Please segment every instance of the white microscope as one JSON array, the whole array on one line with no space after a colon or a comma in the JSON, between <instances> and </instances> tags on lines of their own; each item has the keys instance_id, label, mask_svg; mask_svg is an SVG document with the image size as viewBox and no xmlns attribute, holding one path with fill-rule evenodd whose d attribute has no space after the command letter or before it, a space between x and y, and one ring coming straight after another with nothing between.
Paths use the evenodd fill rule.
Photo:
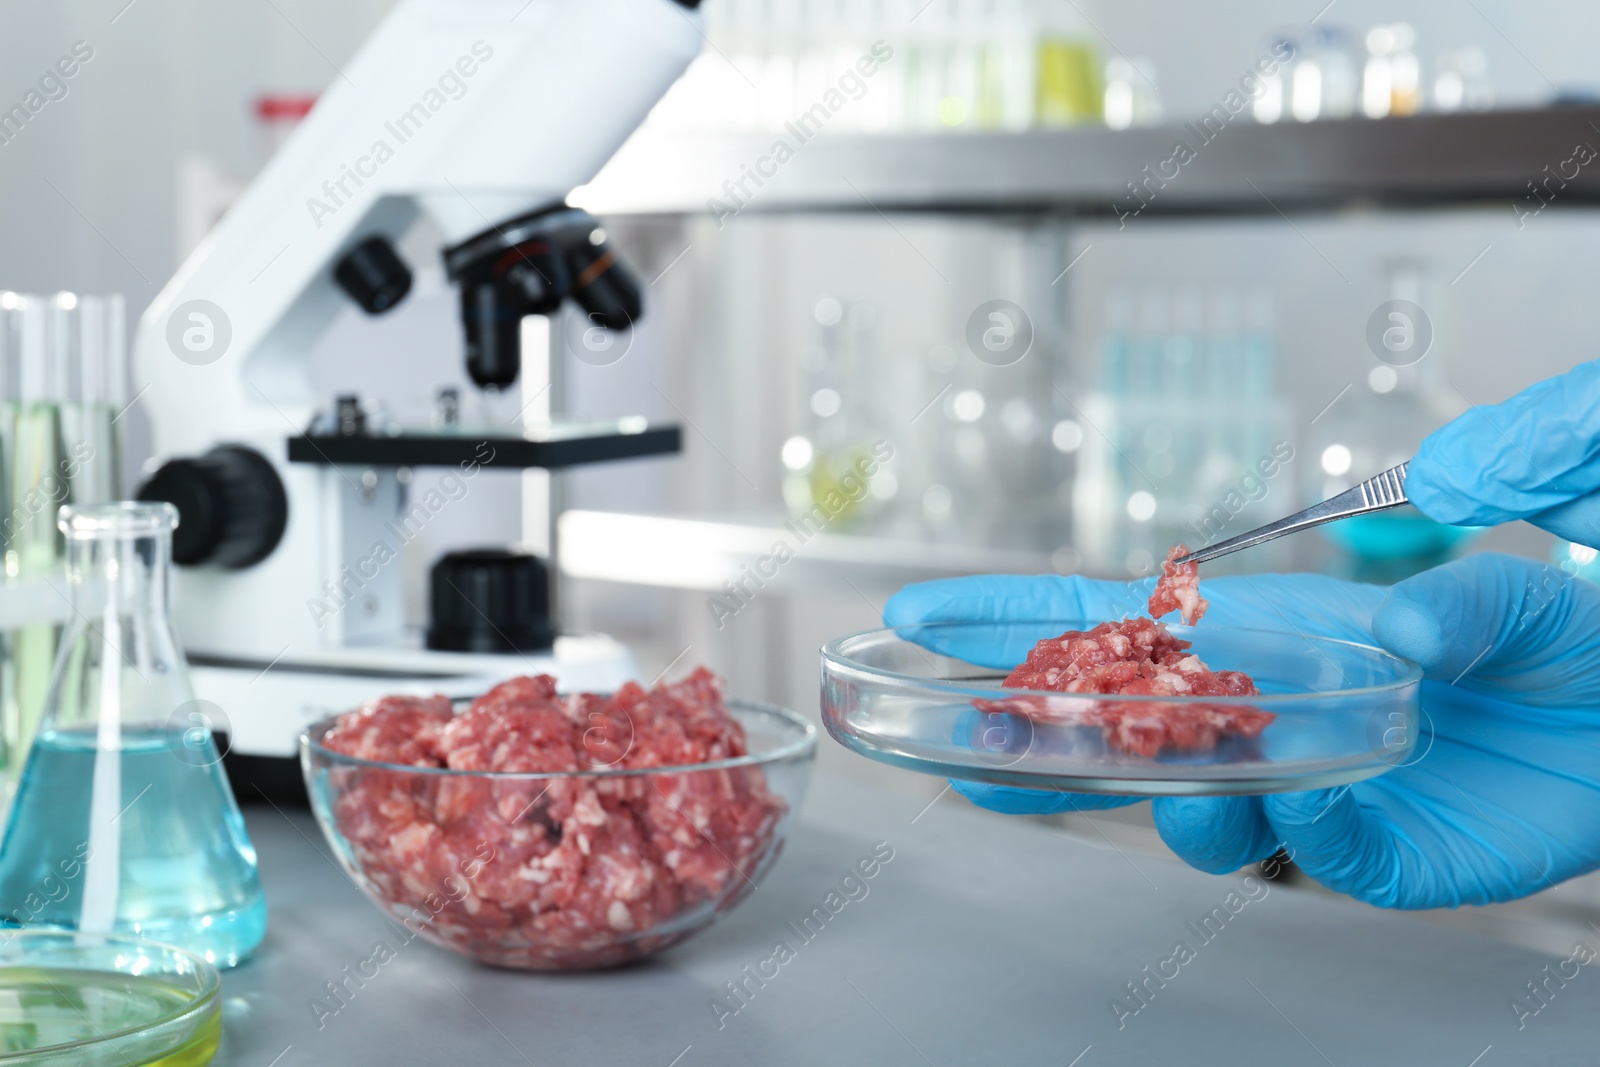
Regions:
<instances>
[{"instance_id":1,"label":"white microscope","mask_svg":"<svg viewBox=\"0 0 1600 1067\"><path fill-rule=\"evenodd\" d=\"M642 421L500 428L370 426L359 401L311 395L307 354L346 300L380 315L408 295L412 275L394 247L420 215L444 236L444 273L459 290L466 371L484 389L506 389L519 376L521 321L574 299L597 328L624 329L640 314L639 290L617 261L593 218L564 204L569 192L593 177L690 63L703 40L696 0L401 0L291 137L142 315L135 340L134 370L162 464L138 494L177 506L175 613L200 698L216 706L231 743L230 770L270 793L296 787L296 738L306 723L391 691L472 695L515 673L549 672L565 687L610 690L633 672L626 648L604 636L554 636L544 562L506 550L453 553L432 569L432 616L424 648L404 630L398 556L410 511L403 474L418 466L550 468L678 451L679 430Z\"/></svg>"}]
</instances>

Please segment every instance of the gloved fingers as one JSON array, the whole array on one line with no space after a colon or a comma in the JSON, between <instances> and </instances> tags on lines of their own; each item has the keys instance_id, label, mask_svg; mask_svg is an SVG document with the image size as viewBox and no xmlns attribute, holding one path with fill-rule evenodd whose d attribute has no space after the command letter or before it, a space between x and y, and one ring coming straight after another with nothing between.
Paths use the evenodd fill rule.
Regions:
<instances>
[{"instance_id":1,"label":"gloved fingers","mask_svg":"<svg viewBox=\"0 0 1600 1067\"><path fill-rule=\"evenodd\" d=\"M1152 809L1155 825L1163 840L1180 858L1193 867L1211 874L1225 874L1269 857L1279 848L1279 841L1264 812L1260 796L1236 796L1232 797L1164 797L1153 801Z\"/></svg>"},{"instance_id":2,"label":"gloved fingers","mask_svg":"<svg viewBox=\"0 0 1600 1067\"><path fill-rule=\"evenodd\" d=\"M1592 548L1600 548L1600 492L1596 492L1526 517L1526 521L1563 539Z\"/></svg>"},{"instance_id":3,"label":"gloved fingers","mask_svg":"<svg viewBox=\"0 0 1600 1067\"><path fill-rule=\"evenodd\" d=\"M1051 814L1063 812L1107 810L1136 804L1145 798L1137 797L1072 793L1062 791L1025 789L964 780L952 779L950 783L955 790L979 807L1006 814Z\"/></svg>"},{"instance_id":4,"label":"gloved fingers","mask_svg":"<svg viewBox=\"0 0 1600 1067\"><path fill-rule=\"evenodd\" d=\"M998 575L933 581L908 586L892 596L884 610L884 621L905 639L936 652L990 668L1008 669L1022 662L1038 640L1058 635L1070 622L1090 624L1119 617L1142 608L1140 592L1132 583L1090 580L1081 577Z\"/></svg>"},{"instance_id":5,"label":"gloved fingers","mask_svg":"<svg viewBox=\"0 0 1600 1067\"><path fill-rule=\"evenodd\" d=\"M1402 837L1381 810L1364 808L1348 786L1310 792L1269 795L1262 798L1263 809L1273 834L1300 868L1325 887L1380 907L1423 907L1450 902L1431 900L1431 877L1428 885L1408 884L1407 871L1413 882L1427 875L1417 864L1406 866L1402 852Z\"/></svg>"},{"instance_id":6,"label":"gloved fingers","mask_svg":"<svg viewBox=\"0 0 1600 1067\"><path fill-rule=\"evenodd\" d=\"M1373 619L1373 635L1387 650L1421 664L1427 677L1490 692L1515 692L1519 704L1593 704L1600 699L1600 676L1591 666L1600 656L1600 590L1585 581L1569 578L1555 567L1516 557L1488 554L1469 557L1421 573L1394 586Z\"/></svg>"},{"instance_id":7,"label":"gloved fingers","mask_svg":"<svg viewBox=\"0 0 1600 1067\"><path fill-rule=\"evenodd\" d=\"M942 580L907 586L892 597L884 609L885 625L898 629L906 639L938 652L992 668L1010 668L1021 662L1037 641L1061 632L1027 624L1035 621L1092 624L1144 612L1154 579L1122 583L1056 575L1030 576L1002 575ZM1311 574L1263 575L1204 579L1201 591L1212 604L1204 621L1217 625L1295 632L1347 640L1369 641L1371 617L1384 595L1384 589ZM971 622L976 626L920 626L940 622Z\"/></svg>"},{"instance_id":8,"label":"gloved fingers","mask_svg":"<svg viewBox=\"0 0 1600 1067\"><path fill-rule=\"evenodd\" d=\"M990 575L925 582L907 586L890 598L883 612L884 623L891 627L928 622L1077 619L1113 619L1142 608L1144 593L1134 583L1088 579L1080 576L1042 575Z\"/></svg>"},{"instance_id":9,"label":"gloved fingers","mask_svg":"<svg viewBox=\"0 0 1600 1067\"><path fill-rule=\"evenodd\" d=\"M1211 604L1200 626L1208 624L1296 633L1362 642L1371 641L1371 618L1386 594L1384 588L1313 574L1267 574L1205 578L1202 565L1201 593Z\"/></svg>"},{"instance_id":10,"label":"gloved fingers","mask_svg":"<svg viewBox=\"0 0 1600 1067\"><path fill-rule=\"evenodd\" d=\"M1600 490L1600 360L1580 365L1567 373L1539 383L1500 404L1473 408L1425 439L1409 465L1406 489L1410 502L1434 520L1453 525L1490 525L1537 515Z\"/></svg>"}]
</instances>

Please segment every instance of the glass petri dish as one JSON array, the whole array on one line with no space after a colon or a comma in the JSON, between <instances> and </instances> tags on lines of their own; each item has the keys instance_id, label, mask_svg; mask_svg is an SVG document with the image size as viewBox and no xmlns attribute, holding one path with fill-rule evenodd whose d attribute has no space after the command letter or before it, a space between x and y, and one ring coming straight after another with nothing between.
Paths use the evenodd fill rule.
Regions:
<instances>
[{"instance_id":1,"label":"glass petri dish","mask_svg":"<svg viewBox=\"0 0 1600 1067\"><path fill-rule=\"evenodd\" d=\"M1002 680L1039 640L1096 625L1083 619L1003 623L932 623L859 633L835 639L822 648L822 713L827 731L846 747L877 761L927 774L1030 788L1144 796L1254 794L1327 788L1370 778L1409 761L1417 744L1421 669L1377 647L1301 634L1214 626L1169 626L1213 670L1240 670L1252 676L1263 693L1252 697L1110 696L1001 688Z\"/></svg>"},{"instance_id":2,"label":"glass petri dish","mask_svg":"<svg viewBox=\"0 0 1600 1067\"><path fill-rule=\"evenodd\" d=\"M178 947L122 935L40 929L0 930L0 1067L203 1067L216 1056L221 1034L220 978L215 966Z\"/></svg>"}]
</instances>

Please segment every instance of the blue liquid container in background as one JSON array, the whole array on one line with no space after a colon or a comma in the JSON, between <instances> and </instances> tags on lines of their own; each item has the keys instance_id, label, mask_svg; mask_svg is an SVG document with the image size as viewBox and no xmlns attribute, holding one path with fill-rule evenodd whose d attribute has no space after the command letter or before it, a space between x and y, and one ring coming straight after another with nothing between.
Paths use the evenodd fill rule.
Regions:
<instances>
[{"instance_id":1,"label":"blue liquid container in background","mask_svg":"<svg viewBox=\"0 0 1600 1067\"><path fill-rule=\"evenodd\" d=\"M168 567L176 512L169 504L121 504L61 509L74 609L52 674L41 725L27 758L0 849L0 924L15 927L43 926L134 935L179 945L224 968L245 960L265 936L266 914L254 853L210 733L215 710L195 699L167 615Z\"/></svg>"}]
</instances>

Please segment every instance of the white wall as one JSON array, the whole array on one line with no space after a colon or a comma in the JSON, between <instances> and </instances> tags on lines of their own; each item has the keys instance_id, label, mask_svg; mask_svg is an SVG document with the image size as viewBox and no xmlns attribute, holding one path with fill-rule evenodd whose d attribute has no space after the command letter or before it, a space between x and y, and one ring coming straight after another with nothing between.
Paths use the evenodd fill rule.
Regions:
<instances>
[{"instance_id":1,"label":"white wall","mask_svg":"<svg viewBox=\"0 0 1600 1067\"><path fill-rule=\"evenodd\" d=\"M253 116L253 102L262 93L317 93L328 83L393 0L283 0L224 4L187 0L67 0L0 0L0 113L19 103L74 45L93 54L65 84L67 94L49 102L11 140L0 144L0 289L124 293L134 320L178 266L176 174L180 157L198 152L238 179L251 177L268 155L266 138ZM125 419L124 488L131 493L149 448L148 424L137 406Z\"/></svg>"},{"instance_id":2,"label":"white wall","mask_svg":"<svg viewBox=\"0 0 1600 1067\"><path fill-rule=\"evenodd\" d=\"M47 105L14 140L0 146L0 286L30 290L122 290L140 310L176 267L173 248L174 166L181 153L201 150L240 176L252 174L263 158L250 108L255 97L264 92L317 92L329 82L392 0L286 0L221 4L187 0L5 1L0 3L0 106L15 104L74 42L84 41L94 55L68 83L68 95Z\"/></svg>"}]
</instances>

